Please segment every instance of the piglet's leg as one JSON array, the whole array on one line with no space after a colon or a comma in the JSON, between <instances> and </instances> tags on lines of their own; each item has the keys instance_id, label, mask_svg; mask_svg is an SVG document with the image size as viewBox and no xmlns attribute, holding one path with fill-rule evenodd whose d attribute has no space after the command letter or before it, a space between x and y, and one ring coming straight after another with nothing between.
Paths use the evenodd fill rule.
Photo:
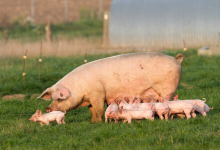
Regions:
<instances>
[{"instance_id":1,"label":"piglet's leg","mask_svg":"<svg viewBox=\"0 0 220 150\"><path fill-rule=\"evenodd\" d=\"M40 122L42 128L44 125L46 124L44 122Z\"/></svg>"},{"instance_id":2,"label":"piglet's leg","mask_svg":"<svg viewBox=\"0 0 220 150\"><path fill-rule=\"evenodd\" d=\"M60 125L62 123L60 118L56 118L57 123Z\"/></svg>"},{"instance_id":3,"label":"piglet's leg","mask_svg":"<svg viewBox=\"0 0 220 150\"><path fill-rule=\"evenodd\" d=\"M165 118L165 120L168 120L168 113L164 114Z\"/></svg>"},{"instance_id":4,"label":"piglet's leg","mask_svg":"<svg viewBox=\"0 0 220 150\"><path fill-rule=\"evenodd\" d=\"M177 116L181 118L185 118L185 115L183 114L177 114Z\"/></svg>"},{"instance_id":5,"label":"piglet's leg","mask_svg":"<svg viewBox=\"0 0 220 150\"><path fill-rule=\"evenodd\" d=\"M187 119L190 119L191 117L190 113L185 113Z\"/></svg>"},{"instance_id":6,"label":"piglet's leg","mask_svg":"<svg viewBox=\"0 0 220 150\"><path fill-rule=\"evenodd\" d=\"M64 120L64 119L63 117L61 121L63 123L61 124L66 124Z\"/></svg>"},{"instance_id":7,"label":"piglet's leg","mask_svg":"<svg viewBox=\"0 0 220 150\"><path fill-rule=\"evenodd\" d=\"M194 119L196 116L196 115L193 111L192 114L191 114Z\"/></svg>"},{"instance_id":8,"label":"piglet's leg","mask_svg":"<svg viewBox=\"0 0 220 150\"><path fill-rule=\"evenodd\" d=\"M161 120L165 119L164 118L162 114L158 114Z\"/></svg>"}]
</instances>

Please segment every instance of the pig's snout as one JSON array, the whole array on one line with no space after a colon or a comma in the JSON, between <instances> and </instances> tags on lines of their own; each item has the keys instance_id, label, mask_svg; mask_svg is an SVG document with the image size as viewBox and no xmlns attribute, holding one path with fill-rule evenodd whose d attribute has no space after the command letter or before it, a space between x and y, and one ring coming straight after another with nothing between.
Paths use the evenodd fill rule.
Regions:
<instances>
[{"instance_id":1,"label":"pig's snout","mask_svg":"<svg viewBox=\"0 0 220 150\"><path fill-rule=\"evenodd\" d=\"M47 107L45 108L47 113L52 112L51 108L49 107Z\"/></svg>"}]
</instances>

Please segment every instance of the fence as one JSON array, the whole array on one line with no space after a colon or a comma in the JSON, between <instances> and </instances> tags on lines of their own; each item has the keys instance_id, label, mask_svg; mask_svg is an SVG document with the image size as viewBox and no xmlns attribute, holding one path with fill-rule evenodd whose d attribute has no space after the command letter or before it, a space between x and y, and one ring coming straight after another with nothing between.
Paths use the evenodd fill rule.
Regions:
<instances>
[{"instance_id":1,"label":"fence","mask_svg":"<svg viewBox=\"0 0 220 150\"><path fill-rule=\"evenodd\" d=\"M110 32L110 42L112 46L119 47L149 47L156 48L154 47L163 48L183 48L184 46L183 39L187 47L214 46L219 45L220 41L220 16L219 18L220 10L219 8L220 4L220 0L213 0L209 1L205 0L125 0L113 0L111 5Z\"/></svg>"},{"instance_id":2,"label":"fence","mask_svg":"<svg viewBox=\"0 0 220 150\"><path fill-rule=\"evenodd\" d=\"M30 21L32 21L38 24L41 23L46 23L49 21L53 23L56 23L68 21L76 21L80 19L80 18L97 17L102 18L102 15L103 11L108 11L110 10L111 0L56 0L15 0L17 1L12 0L9 0L5 1L0 1L0 5L2 9L0 9L0 23L2 27L3 23L5 25L12 22L13 21L18 21L22 19L24 20L26 19Z\"/></svg>"}]
</instances>

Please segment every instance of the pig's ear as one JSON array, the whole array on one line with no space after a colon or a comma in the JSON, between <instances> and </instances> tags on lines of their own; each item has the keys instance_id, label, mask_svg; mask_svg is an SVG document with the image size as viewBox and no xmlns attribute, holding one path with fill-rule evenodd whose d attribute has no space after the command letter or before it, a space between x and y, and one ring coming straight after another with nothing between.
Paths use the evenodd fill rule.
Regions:
<instances>
[{"instance_id":1,"label":"pig's ear","mask_svg":"<svg viewBox=\"0 0 220 150\"><path fill-rule=\"evenodd\" d=\"M42 111L40 110L38 115L41 116L42 115Z\"/></svg>"},{"instance_id":2,"label":"pig's ear","mask_svg":"<svg viewBox=\"0 0 220 150\"><path fill-rule=\"evenodd\" d=\"M141 98L140 97L141 103L143 103L143 99Z\"/></svg>"},{"instance_id":3,"label":"pig's ear","mask_svg":"<svg viewBox=\"0 0 220 150\"><path fill-rule=\"evenodd\" d=\"M39 99L41 98L45 100L49 100L48 101L52 99L52 92L51 88L47 88L39 97L36 98Z\"/></svg>"},{"instance_id":4,"label":"pig's ear","mask_svg":"<svg viewBox=\"0 0 220 150\"><path fill-rule=\"evenodd\" d=\"M154 106L151 102L151 110L154 110Z\"/></svg>"},{"instance_id":5,"label":"pig's ear","mask_svg":"<svg viewBox=\"0 0 220 150\"><path fill-rule=\"evenodd\" d=\"M177 58L177 62L178 60L181 64L184 58L183 54L180 53L176 55L175 58L176 60Z\"/></svg>"},{"instance_id":6,"label":"pig's ear","mask_svg":"<svg viewBox=\"0 0 220 150\"><path fill-rule=\"evenodd\" d=\"M174 95L173 99L174 97L174 99L178 99L178 95L176 95L178 94Z\"/></svg>"},{"instance_id":7,"label":"pig's ear","mask_svg":"<svg viewBox=\"0 0 220 150\"><path fill-rule=\"evenodd\" d=\"M119 105L121 102L121 100L119 100L118 103Z\"/></svg>"},{"instance_id":8,"label":"pig's ear","mask_svg":"<svg viewBox=\"0 0 220 150\"><path fill-rule=\"evenodd\" d=\"M56 89L56 91L52 94L52 98L55 100L59 100L57 99L62 100L63 100L67 99L70 95L70 91L67 89L63 87L60 87Z\"/></svg>"},{"instance_id":9,"label":"pig's ear","mask_svg":"<svg viewBox=\"0 0 220 150\"><path fill-rule=\"evenodd\" d=\"M169 100L168 94L165 98L165 100L166 100L170 101Z\"/></svg>"},{"instance_id":10,"label":"pig's ear","mask_svg":"<svg viewBox=\"0 0 220 150\"><path fill-rule=\"evenodd\" d=\"M119 111L122 115L122 112L123 106L121 106L119 110Z\"/></svg>"},{"instance_id":11,"label":"pig's ear","mask_svg":"<svg viewBox=\"0 0 220 150\"><path fill-rule=\"evenodd\" d=\"M39 110L35 110L37 111L34 113L39 114Z\"/></svg>"}]
</instances>

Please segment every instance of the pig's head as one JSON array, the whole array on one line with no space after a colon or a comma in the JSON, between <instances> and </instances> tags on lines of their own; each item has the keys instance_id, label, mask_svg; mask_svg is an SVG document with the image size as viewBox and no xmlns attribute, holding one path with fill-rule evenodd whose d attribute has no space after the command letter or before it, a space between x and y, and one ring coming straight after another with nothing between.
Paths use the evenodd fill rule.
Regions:
<instances>
[{"instance_id":1,"label":"pig's head","mask_svg":"<svg viewBox=\"0 0 220 150\"><path fill-rule=\"evenodd\" d=\"M41 98L48 101L53 99L53 101L47 108L46 106L46 110L47 112L56 111L68 111L72 109L71 107L72 105L71 96L70 98L71 94L70 91L66 88L62 86L58 86L58 87L54 89L55 88L51 88L51 87L46 89L37 99Z\"/></svg>"},{"instance_id":2,"label":"pig's head","mask_svg":"<svg viewBox=\"0 0 220 150\"><path fill-rule=\"evenodd\" d=\"M111 103L111 105L117 105L117 103L114 99Z\"/></svg>"},{"instance_id":3,"label":"pig's head","mask_svg":"<svg viewBox=\"0 0 220 150\"><path fill-rule=\"evenodd\" d=\"M29 119L31 122L35 122L38 121L38 118L41 117L42 113L43 112L38 110L34 113L36 114L33 114L31 118Z\"/></svg>"},{"instance_id":4,"label":"pig's head","mask_svg":"<svg viewBox=\"0 0 220 150\"><path fill-rule=\"evenodd\" d=\"M160 96L159 101L160 103L164 103L166 101L161 97Z\"/></svg>"},{"instance_id":5,"label":"pig's head","mask_svg":"<svg viewBox=\"0 0 220 150\"><path fill-rule=\"evenodd\" d=\"M118 108L117 115L117 119L119 119L118 116L119 118L122 114L123 108L123 106L119 107Z\"/></svg>"},{"instance_id":6,"label":"pig's head","mask_svg":"<svg viewBox=\"0 0 220 150\"><path fill-rule=\"evenodd\" d=\"M125 100L121 99L120 98L118 105L120 106L122 104L128 104Z\"/></svg>"},{"instance_id":7,"label":"pig's head","mask_svg":"<svg viewBox=\"0 0 220 150\"><path fill-rule=\"evenodd\" d=\"M128 97L124 97L124 102L125 100L128 104L129 102L129 98Z\"/></svg>"},{"instance_id":8,"label":"pig's head","mask_svg":"<svg viewBox=\"0 0 220 150\"><path fill-rule=\"evenodd\" d=\"M143 99L141 98L137 98L137 102L138 101L141 103L143 103Z\"/></svg>"},{"instance_id":9,"label":"pig's head","mask_svg":"<svg viewBox=\"0 0 220 150\"><path fill-rule=\"evenodd\" d=\"M174 95L172 99L173 101L177 101L178 97L177 93L176 95Z\"/></svg>"},{"instance_id":10,"label":"pig's head","mask_svg":"<svg viewBox=\"0 0 220 150\"><path fill-rule=\"evenodd\" d=\"M132 104L135 104L140 103L138 100L133 100Z\"/></svg>"}]
</instances>

